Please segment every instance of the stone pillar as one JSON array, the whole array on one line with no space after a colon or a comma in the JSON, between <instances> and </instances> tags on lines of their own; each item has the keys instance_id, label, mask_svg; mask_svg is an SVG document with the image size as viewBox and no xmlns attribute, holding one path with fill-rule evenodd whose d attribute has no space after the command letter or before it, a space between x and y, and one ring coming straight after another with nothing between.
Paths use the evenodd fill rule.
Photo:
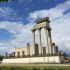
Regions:
<instances>
[{"instance_id":1,"label":"stone pillar","mask_svg":"<svg viewBox=\"0 0 70 70\"><path fill-rule=\"evenodd\" d=\"M39 33L39 55L42 55L42 47L41 36L41 28L38 29Z\"/></svg>"},{"instance_id":2,"label":"stone pillar","mask_svg":"<svg viewBox=\"0 0 70 70\"><path fill-rule=\"evenodd\" d=\"M56 52L55 43L52 43L52 53L55 54L56 54Z\"/></svg>"},{"instance_id":3,"label":"stone pillar","mask_svg":"<svg viewBox=\"0 0 70 70\"><path fill-rule=\"evenodd\" d=\"M49 49L48 38L48 31L46 27L44 28L46 31L46 55L50 54L49 53Z\"/></svg>"},{"instance_id":4,"label":"stone pillar","mask_svg":"<svg viewBox=\"0 0 70 70\"><path fill-rule=\"evenodd\" d=\"M15 57L15 52L11 53L13 54L13 57Z\"/></svg>"},{"instance_id":5,"label":"stone pillar","mask_svg":"<svg viewBox=\"0 0 70 70\"><path fill-rule=\"evenodd\" d=\"M52 44L51 33L51 28L48 28L48 38L49 48L49 52L51 56L52 53Z\"/></svg>"},{"instance_id":6,"label":"stone pillar","mask_svg":"<svg viewBox=\"0 0 70 70\"><path fill-rule=\"evenodd\" d=\"M55 47L56 52L56 56L58 53L58 46Z\"/></svg>"},{"instance_id":7,"label":"stone pillar","mask_svg":"<svg viewBox=\"0 0 70 70\"><path fill-rule=\"evenodd\" d=\"M32 32L33 36L33 40L32 43L33 41L32 46L33 44L32 49L32 55L35 56L35 31L37 30L33 29Z\"/></svg>"},{"instance_id":8,"label":"stone pillar","mask_svg":"<svg viewBox=\"0 0 70 70\"><path fill-rule=\"evenodd\" d=\"M50 30L52 29L45 27L46 33L46 43L47 41L46 46L46 52L47 56L49 53L51 56L52 50L52 44L51 35L51 31Z\"/></svg>"},{"instance_id":9,"label":"stone pillar","mask_svg":"<svg viewBox=\"0 0 70 70\"><path fill-rule=\"evenodd\" d=\"M5 52L5 58L8 58L8 54L9 53Z\"/></svg>"},{"instance_id":10,"label":"stone pillar","mask_svg":"<svg viewBox=\"0 0 70 70\"><path fill-rule=\"evenodd\" d=\"M30 56L30 45L31 44L27 43L27 55Z\"/></svg>"}]
</instances>

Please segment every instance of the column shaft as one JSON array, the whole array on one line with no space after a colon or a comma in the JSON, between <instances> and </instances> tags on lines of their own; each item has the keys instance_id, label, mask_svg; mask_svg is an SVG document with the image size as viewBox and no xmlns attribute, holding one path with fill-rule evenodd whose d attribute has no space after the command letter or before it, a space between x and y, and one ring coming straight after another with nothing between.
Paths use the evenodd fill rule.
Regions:
<instances>
[{"instance_id":1,"label":"column shaft","mask_svg":"<svg viewBox=\"0 0 70 70\"><path fill-rule=\"evenodd\" d=\"M46 52L47 56L49 53L49 49L48 38L48 32L47 28L45 28L46 32Z\"/></svg>"},{"instance_id":2,"label":"column shaft","mask_svg":"<svg viewBox=\"0 0 70 70\"><path fill-rule=\"evenodd\" d=\"M56 54L58 54L58 46L54 47L56 48Z\"/></svg>"},{"instance_id":3,"label":"column shaft","mask_svg":"<svg viewBox=\"0 0 70 70\"><path fill-rule=\"evenodd\" d=\"M32 30L33 38L33 39L32 43L33 41L32 45L33 43L32 50L32 55L35 55L35 30Z\"/></svg>"},{"instance_id":4,"label":"column shaft","mask_svg":"<svg viewBox=\"0 0 70 70\"><path fill-rule=\"evenodd\" d=\"M49 48L49 52L51 55L53 51L52 50L52 44L51 33L51 29L49 27L48 32L48 38Z\"/></svg>"},{"instance_id":5,"label":"column shaft","mask_svg":"<svg viewBox=\"0 0 70 70\"><path fill-rule=\"evenodd\" d=\"M30 45L31 44L27 43L27 55L30 56Z\"/></svg>"},{"instance_id":6,"label":"column shaft","mask_svg":"<svg viewBox=\"0 0 70 70\"><path fill-rule=\"evenodd\" d=\"M39 54L42 55L42 47L41 36L41 28L38 29L39 33Z\"/></svg>"},{"instance_id":7,"label":"column shaft","mask_svg":"<svg viewBox=\"0 0 70 70\"><path fill-rule=\"evenodd\" d=\"M56 51L55 47L55 43L52 43L52 48L53 54L56 54L55 49Z\"/></svg>"}]
</instances>

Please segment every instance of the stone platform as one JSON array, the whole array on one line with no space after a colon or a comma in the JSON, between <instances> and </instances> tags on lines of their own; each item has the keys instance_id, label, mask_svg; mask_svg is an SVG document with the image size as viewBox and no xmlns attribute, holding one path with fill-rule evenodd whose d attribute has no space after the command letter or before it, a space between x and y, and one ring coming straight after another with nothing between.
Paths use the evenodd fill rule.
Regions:
<instances>
[{"instance_id":1,"label":"stone platform","mask_svg":"<svg viewBox=\"0 0 70 70\"><path fill-rule=\"evenodd\" d=\"M20 58L15 58L7 59L3 59L2 63L60 63L64 62L64 57L62 56L47 56L45 57L32 57Z\"/></svg>"}]
</instances>

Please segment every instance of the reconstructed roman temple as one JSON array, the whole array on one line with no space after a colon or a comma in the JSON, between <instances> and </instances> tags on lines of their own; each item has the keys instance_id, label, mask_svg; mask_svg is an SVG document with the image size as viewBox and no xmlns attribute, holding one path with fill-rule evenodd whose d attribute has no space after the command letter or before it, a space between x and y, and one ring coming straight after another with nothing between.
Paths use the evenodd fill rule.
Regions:
<instances>
[{"instance_id":1,"label":"reconstructed roman temple","mask_svg":"<svg viewBox=\"0 0 70 70\"><path fill-rule=\"evenodd\" d=\"M50 22L49 17L45 17L47 18L42 18L44 19L37 20L36 25L33 25L35 26L31 29L33 37L32 44L27 43L27 46L22 48L15 48L13 49L13 53L8 56L6 52L6 58L3 59L2 63L60 63L64 62L64 56L62 51L59 51L58 46L55 45L55 43L52 43L51 33L51 29L49 24ZM41 30L44 29L45 31L45 32L46 38L45 36L46 42L46 47L43 47L42 45ZM38 30L39 36L39 42L37 45L35 42L35 31Z\"/></svg>"}]
</instances>

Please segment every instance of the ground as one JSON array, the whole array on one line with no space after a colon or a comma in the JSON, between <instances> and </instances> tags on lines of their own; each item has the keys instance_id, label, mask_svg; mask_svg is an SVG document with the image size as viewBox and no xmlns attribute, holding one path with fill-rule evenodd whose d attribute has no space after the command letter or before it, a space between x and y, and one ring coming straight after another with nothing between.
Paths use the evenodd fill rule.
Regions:
<instances>
[{"instance_id":1,"label":"ground","mask_svg":"<svg viewBox=\"0 0 70 70\"><path fill-rule=\"evenodd\" d=\"M70 70L70 64L0 64L0 70Z\"/></svg>"}]
</instances>

